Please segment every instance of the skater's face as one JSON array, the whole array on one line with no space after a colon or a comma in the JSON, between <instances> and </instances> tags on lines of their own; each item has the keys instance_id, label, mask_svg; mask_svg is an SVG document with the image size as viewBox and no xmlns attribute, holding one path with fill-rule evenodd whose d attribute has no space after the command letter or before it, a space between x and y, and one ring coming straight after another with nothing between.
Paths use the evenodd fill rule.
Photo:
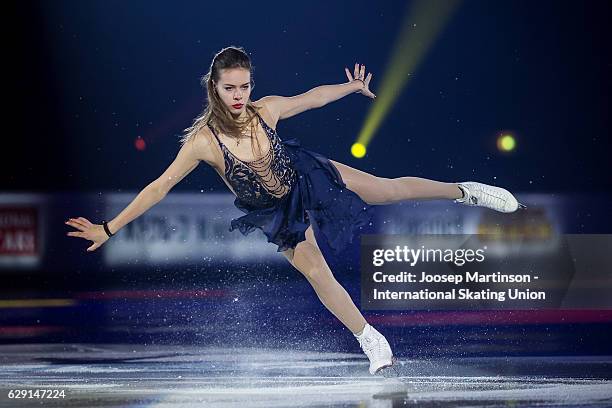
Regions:
<instances>
[{"instance_id":1,"label":"skater's face","mask_svg":"<svg viewBox=\"0 0 612 408\"><path fill-rule=\"evenodd\" d=\"M220 72L219 80L215 85L216 90L221 99L233 115L239 116L246 108L246 104L249 99L251 91L250 74L250 70L243 68L233 68L229 69L222 69Z\"/></svg>"}]
</instances>

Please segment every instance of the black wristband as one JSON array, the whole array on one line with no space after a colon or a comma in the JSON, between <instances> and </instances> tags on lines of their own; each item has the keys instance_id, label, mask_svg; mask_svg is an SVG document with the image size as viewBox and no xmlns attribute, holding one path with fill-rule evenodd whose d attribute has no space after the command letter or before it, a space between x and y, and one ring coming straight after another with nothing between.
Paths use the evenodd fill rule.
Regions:
<instances>
[{"instance_id":1,"label":"black wristband","mask_svg":"<svg viewBox=\"0 0 612 408\"><path fill-rule=\"evenodd\" d=\"M110 232L109 227L108 229L107 221L103 221L102 224L105 231L109 237L112 237L114 234Z\"/></svg>"}]
</instances>

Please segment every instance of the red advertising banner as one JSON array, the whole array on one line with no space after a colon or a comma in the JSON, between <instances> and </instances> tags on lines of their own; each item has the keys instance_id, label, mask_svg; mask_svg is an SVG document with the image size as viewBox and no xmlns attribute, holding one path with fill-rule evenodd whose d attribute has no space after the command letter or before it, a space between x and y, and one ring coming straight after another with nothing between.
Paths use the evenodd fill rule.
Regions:
<instances>
[{"instance_id":1,"label":"red advertising banner","mask_svg":"<svg viewBox=\"0 0 612 408\"><path fill-rule=\"evenodd\" d=\"M37 207L9 206L0 206L0 256L12 255L15 256L30 256L38 254L39 244L37 234L38 226L39 222L38 211Z\"/></svg>"}]
</instances>

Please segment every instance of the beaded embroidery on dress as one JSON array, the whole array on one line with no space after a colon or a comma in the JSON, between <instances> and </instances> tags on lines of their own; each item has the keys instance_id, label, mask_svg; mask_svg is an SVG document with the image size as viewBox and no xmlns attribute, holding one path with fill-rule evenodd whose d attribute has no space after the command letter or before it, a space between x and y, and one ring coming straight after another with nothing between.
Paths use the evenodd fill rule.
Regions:
<instances>
[{"instance_id":1,"label":"beaded embroidery on dress","mask_svg":"<svg viewBox=\"0 0 612 408\"><path fill-rule=\"evenodd\" d=\"M366 225L372 225L371 220L374 214L374 207L366 203L355 193L346 187L338 170L326 157L302 147L297 138L282 140L275 131L268 126L257 112L258 118L270 141L268 153L259 159L247 162L242 161L232 154L209 125L224 155L225 177L236 193L234 205L245 214L231 220L229 231L237 229L245 236L257 229L261 230L269 242L276 244L278 253L296 247L298 243L305 240L305 232L312 224L318 244L321 237L336 254L352 242L355 235Z\"/></svg>"},{"instance_id":2,"label":"beaded embroidery on dress","mask_svg":"<svg viewBox=\"0 0 612 408\"><path fill-rule=\"evenodd\" d=\"M266 154L260 158L252 161L243 161L239 159L221 142L214 129L209 125L223 152L225 165L225 176L242 202L257 208L265 208L274 204L291 190L296 181L296 173L274 130L268 127L259 114L257 114L262 127L266 134L269 141L269 147Z\"/></svg>"}]
</instances>

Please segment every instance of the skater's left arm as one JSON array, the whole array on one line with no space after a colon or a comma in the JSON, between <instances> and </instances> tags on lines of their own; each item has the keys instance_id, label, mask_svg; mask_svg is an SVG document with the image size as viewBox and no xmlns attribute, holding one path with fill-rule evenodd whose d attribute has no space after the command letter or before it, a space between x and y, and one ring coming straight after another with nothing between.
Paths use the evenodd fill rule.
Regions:
<instances>
[{"instance_id":1,"label":"skater's left arm","mask_svg":"<svg viewBox=\"0 0 612 408\"><path fill-rule=\"evenodd\" d=\"M355 92L363 94L373 99L377 98L369 89L369 84L372 77L371 72L365 78L365 65L355 64L354 79L346 67L345 72L348 78L348 82L342 84L324 85L319 86L299 95L291 97L275 96L277 95L263 97L259 101L265 103L267 108L278 120L285 119L314 108L319 108L348 95Z\"/></svg>"}]
</instances>

